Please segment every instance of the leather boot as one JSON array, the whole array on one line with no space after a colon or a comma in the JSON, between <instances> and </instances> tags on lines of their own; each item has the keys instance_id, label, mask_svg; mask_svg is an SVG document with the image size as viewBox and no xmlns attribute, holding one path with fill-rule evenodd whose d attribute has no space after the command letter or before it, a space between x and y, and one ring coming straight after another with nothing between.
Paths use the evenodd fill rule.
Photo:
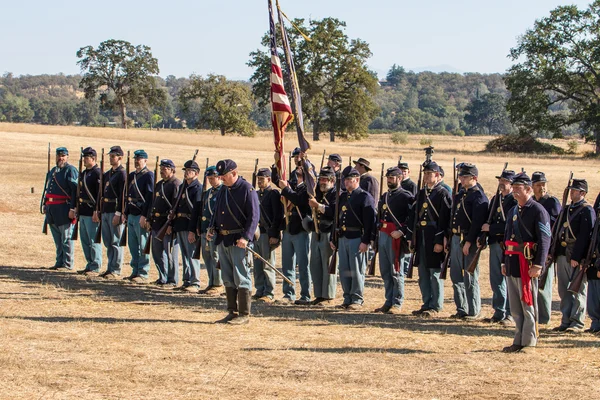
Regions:
<instances>
[{"instance_id":1,"label":"leather boot","mask_svg":"<svg viewBox=\"0 0 600 400\"><path fill-rule=\"evenodd\" d=\"M228 322L229 324L238 325L249 324L249 317L251 310L251 294L250 290L246 289L238 289L239 316L237 318L233 319Z\"/></svg>"},{"instance_id":2,"label":"leather boot","mask_svg":"<svg viewBox=\"0 0 600 400\"><path fill-rule=\"evenodd\" d=\"M233 287L225 287L225 289L227 304L228 315L224 318L220 320L216 321L216 323L228 323L233 320L239 318L237 313L238 309L237 300L238 294L238 290Z\"/></svg>"}]
</instances>

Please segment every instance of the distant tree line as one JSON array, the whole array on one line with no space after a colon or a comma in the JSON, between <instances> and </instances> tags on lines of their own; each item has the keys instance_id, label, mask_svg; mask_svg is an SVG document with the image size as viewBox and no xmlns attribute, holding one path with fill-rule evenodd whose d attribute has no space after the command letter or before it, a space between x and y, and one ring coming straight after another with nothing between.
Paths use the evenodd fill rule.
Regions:
<instances>
[{"instance_id":1,"label":"distant tree line","mask_svg":"<svg viewBox=\"0 0 600 400\"><path fill-rule=\"evenodd\" d=\"M398 65L392 66L381 80L366 66L371 54L368 43L346 36L344 22L334 18L316 20L294 19L294 29L288 29L290 51L294 57L307 130L312 130L314 140L318 140L321 133L352 139L379 132L445 133L457 135L484 135L514 134L532 137L560 137L578 134L596 142L596 152L600 153L600 36L600 0L596 0L585 9L569 6L558 7L519 37L517 46L509 51L515 64L504 74L411 72ZM98 47L86 46L76 51L82 75L63 75L15 76L6 72L0 79L0 121L61 125L120 126L216 129L223 135L230 133L252 136L257 128L270 129L270 86L271 58L268 35L263 35L261 43L262 47L250 53L248 64L255 69L248 82L231 81L220 75L160 78L158 64L149 47L112 39L101 43ZM307 41L301 32L313 39Z\"/></svg>"}]
</instances>

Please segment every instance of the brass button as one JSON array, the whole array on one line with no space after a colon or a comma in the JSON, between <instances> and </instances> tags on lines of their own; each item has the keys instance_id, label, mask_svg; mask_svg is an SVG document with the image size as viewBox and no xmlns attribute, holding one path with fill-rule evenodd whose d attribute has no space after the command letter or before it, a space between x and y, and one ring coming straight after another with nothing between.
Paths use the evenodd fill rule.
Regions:
<instances>
[{"instance_id":1,"label":"brass button","mask_svg":"<svg viewBox=\"0 0 600 400\"><path fill-rule=\"evenodd\" d=\"M457 232L458 232L456 228L453 228L452 231L455 235Z\"/></svg>"},{"instance_id":2,"label":"brass button","mask_svg":"<svg viewBox=\"0 0 600 400\"><path fill-rule=\"evenodd\" d=\"M567 247L567 243L564 241L562 241L561 244L562 247Z\"/></svg>"},{"instance_id":3,"label":"brass button","mask_svg":"<svg viewBox=\"0 0 600 400\"><path fill-rule=\"evenodd\" d=\"M429 206L428 205L427 203L423 203L422 207L425 209Z\"/></svg>"},{"instance_id":4,"label":"brass button","mask_svg":"<svg viewBox=\"0 0 600 400\"><path fill-rule=\"evenodd\" d=\"M207 220L206 216L203 216L202 219L202 221L206 221Z\"/></svg>"},{"instance_id":5,"label":"brass button","mask_svg":"<svg viewBox=\"0 0 600 400\"><path fill-rule=\"evenodd\" d=\"M421 226L426 226L427 224L427 222L426 221L422 221L420 222Z\"/></svg>"}]
</instances>

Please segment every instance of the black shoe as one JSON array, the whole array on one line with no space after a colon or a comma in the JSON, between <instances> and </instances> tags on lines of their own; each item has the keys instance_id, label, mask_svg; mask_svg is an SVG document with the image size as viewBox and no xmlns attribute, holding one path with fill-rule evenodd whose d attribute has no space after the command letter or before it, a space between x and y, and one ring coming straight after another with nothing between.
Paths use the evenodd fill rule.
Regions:
<instances>
[{"instance_id":1,"label":"black shoe","mask_svg":"<svg viewBox=\"0 0 600 400\"><path fill-rule=\"evenodd\" d=\"M592 334L600 332L600 329L597 329L589 328L585 330L584 333L592 333Z\"/></svg>"},{"instance_id":2,"label":"black shoe","mask_svg":"<svg viewBox=\"0 0 600 400\"><path fill-rule=\"evenodd\" d=\"M457 313L454 314L450 316L450 318L455 319L465 319L466 316L467 318L467 314L457 312Z\"/></svg>"},{"instance_id":3,"label":"black shoe","mask_svg":"<svg viewBox=\"0 0 600 400\"><path fill-rule=\"evenodd\" d=\"M513 353L521 351L521 349L524 347L519 345L513 344L513 345L505 347L502 350L502 352L507 353Z\"/></svg>"},{"instance_id":4,"label":"black shoe","mask_svg":"<svg viewBox=\"0 0 600 400\"><path fill-rule=\"evenodd\" d=\"M570 327L561 325L559 326L558 326L552 329L552 331L557 332L563 332L565 331Z\"/></svg>"},{"instance_id":5,"label":"black shoe","mask_svg":"<svg viewBox=\"0 0 600 400\"><path fill-rule=\"evenodd\" d=\"M66 271L71 270L65 266L52 266L54 267L50 267L49 270L58 271Z\"/></svg>"},{"instance_id":6,"label":"black shoe","mask_svg":"<svg viewBox=\"0 0 600 400\"><path fill-rule=\"evenodd\" d=\"M238 314L233 312L229 312L227 316L220 320L215 321L215 323L228 323L232 320L238 318Z\"/></svg>"}]
</instances>

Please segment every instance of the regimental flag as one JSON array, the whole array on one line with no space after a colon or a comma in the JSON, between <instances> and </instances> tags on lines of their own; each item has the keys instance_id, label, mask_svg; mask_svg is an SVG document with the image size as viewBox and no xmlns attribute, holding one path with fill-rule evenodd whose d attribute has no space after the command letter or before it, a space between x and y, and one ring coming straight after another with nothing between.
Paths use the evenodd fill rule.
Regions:
<instances>
[{"instance_id":1,"label":"regimental flag","mask_svg":"<svg viewBox=\"0 0 600 400\"><path fill-rule=\"evenodd\" d=\"M299 145L302 153L306 153L311 147L304 134L304 127L302 105L298 82L292 54L290 48L289 39L284 24L281 10L279 6L278 0L277 0L277 8L278 18L285 57L290 75L291 89L290 94L292 101L292 108L296 123L296 127ZM304 178L307 188L308 193L311 197L315 197L316 183L316 174L313 165L305 156L301 165L304 174Z\"/></svg>"},{"instance_id":2,"label":"regimental flag","mask_svg":"<svg viewBox=\"0 0 600 400\"><path fill-rule=\"evenodd\" d=\"M274 132L275 158L276 165L280 178L286 180L286 167L284 147L284 135L287 125L294 119L289 100L284 87L282 70L280 60L277 53L275 24L274 22L272 6L272 0L268 0L270 31L271 69L270 79L271 81L270 95L271 93L272 123Z\"/></svg>"}]
</instances>

